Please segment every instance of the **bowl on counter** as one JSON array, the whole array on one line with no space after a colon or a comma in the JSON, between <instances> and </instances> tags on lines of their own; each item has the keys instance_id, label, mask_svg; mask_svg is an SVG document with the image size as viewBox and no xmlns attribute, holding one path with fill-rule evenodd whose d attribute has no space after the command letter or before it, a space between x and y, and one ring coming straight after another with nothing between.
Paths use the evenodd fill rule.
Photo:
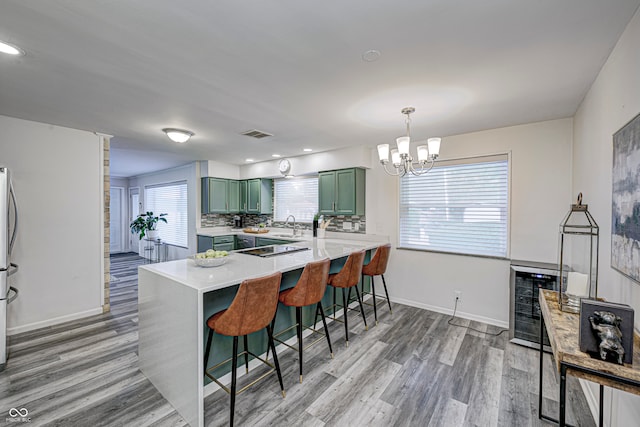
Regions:
<instances>
[{"instance_id":1,"label":"bowl on counter","mask_svg":"<svg viewBox=\"0 0 640 427\"><path fill-rule=\"evenodd\" d=\"M197 258L196 255L190 255L188 258L193 260L195 264L201 267L215 267L220 266L224 264L228 261L229 257L228 255L223 257L213 258Z\"/></svg>"}]
</instances>

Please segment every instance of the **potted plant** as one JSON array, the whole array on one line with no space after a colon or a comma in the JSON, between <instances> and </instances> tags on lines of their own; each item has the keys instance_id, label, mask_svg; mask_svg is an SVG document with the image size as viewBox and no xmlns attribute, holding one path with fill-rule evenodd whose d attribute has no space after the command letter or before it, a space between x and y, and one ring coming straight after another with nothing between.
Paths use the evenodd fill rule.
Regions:
<instances>
[{"instance_id":1,"label":"potted plant","mask_svg":"<svg viewBox=\"0 0 640 427\"><path fill-rule=\"evenodd\" d=\"M167 224L167 219L163 217L167 215L165 212L157 216L156 216L150 211L139 215L130 225L131 232L139 234L139 239L141 240L147 235L151 239L157 239L157 232L156 228L157 224L161 221Z\"/></svg>"}]
</instances>

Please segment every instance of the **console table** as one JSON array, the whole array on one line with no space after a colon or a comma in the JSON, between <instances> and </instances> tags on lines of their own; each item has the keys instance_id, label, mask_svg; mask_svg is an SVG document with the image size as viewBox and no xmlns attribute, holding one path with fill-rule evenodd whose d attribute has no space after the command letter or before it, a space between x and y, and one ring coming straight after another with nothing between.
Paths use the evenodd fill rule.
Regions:
<instances>
[{"instance_id":1,"label":"console table","mask_svg":"<svg viewBox=\"0 0 640 427\"><path fill-rule=\"evenodd\" d=\"M576 377L598 383L600 387L599 427L603 425L603 390L605 386L640 395L640 335L634 333L633 364L619 365L591 357L579 350L579 314L567 313L560 310L557 300L557 291L541 290L539 298L541 312L539 353L540 357L539 384L539 405L538 412L539 418L556 423L562 426L566 426L566 376L570 374ZM560 377L559 419L557 420L542 414L543 349L542 338L545 325L556 364Z\"/></svg>"}]
</instances>

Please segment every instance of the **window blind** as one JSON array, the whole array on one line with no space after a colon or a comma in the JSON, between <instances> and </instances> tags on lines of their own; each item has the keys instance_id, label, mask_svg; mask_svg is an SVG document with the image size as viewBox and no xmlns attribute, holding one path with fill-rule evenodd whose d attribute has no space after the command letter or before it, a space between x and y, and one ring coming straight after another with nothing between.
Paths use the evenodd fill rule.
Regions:
<instances>
[{"instance_id":1,"label":"window blind","mask_svg":"<svg viewBox=\"0 0 640 427\"><path fill-rule=\"evenodd\" d=\"M400 247L475 255L502 257L507 257L508 221L508 162L505 155L505 160L479 161L475 163L451 164L444 166L435 166L428 174L418 177L408 174L400 179L400 206L399 239Z\"/></svg>"},{"instance_id":2,"label":"window blind","mask_svg":"<svg viewBox=\"0 0 640 427\"><path fill-rule=\"evenodd\" d=\"M274 181L274 221L285 221L288 216L293 215L297 222L306 222L311 223L318 210L318 177L306 177L304 178L288 178L278 179Z\"/></svg>"},{"instance_id":3,"label":"window blind","mask_svg":"<svg viewBox=\"0 0 640 427\"><path fill-rule=\"evenodd\" d=\"M166 212L167 223L159 222L157 228L160 239L167 243L184 247L188 247L188 225L187 182L171 183L145 187L145 211L151 211L156 215Z\"/></svg>"}]
</instances>

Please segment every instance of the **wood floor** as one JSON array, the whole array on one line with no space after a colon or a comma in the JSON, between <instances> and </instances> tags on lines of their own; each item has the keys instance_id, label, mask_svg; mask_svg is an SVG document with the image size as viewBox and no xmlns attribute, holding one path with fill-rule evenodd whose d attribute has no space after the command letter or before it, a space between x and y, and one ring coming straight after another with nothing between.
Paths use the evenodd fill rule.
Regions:
<instances>
[{"instance_id":1,"label":"wood floor","mask_svg":"<svg viewBox=\"0 0 640 427\"><path fill-rule=\"evenodd\" d=\"M305 376L302 385L298 380L297 353L289 350L279 352L287 396L283 400L275 376L267 379L237 398L235 425L320 426L384 426L530 426L547 425L537 419L538 385L538 356L536 351L508 343L506 336L493 337L496 327L455 318L462 327L448 325L449 316L395 304L393 316L385 307L379 310L379 325L365 332L359 316L350 312L350 347L345 346L343 325L337 321L329 325L336 357L331 360L325 342L320 342L305 352ZM186 424L137 368L137 267L143 260L133 254L112 255L111 312L10 337L9 344L10 357L4 372L0 373L0 425L20 425L7 420L9 408L27 408L32 425L83 426L179 426ZM577 380L570 376L568 383L568 422L581 426L595 426ZM214 426L228 424L228 394L218 391L206 399L205 423ZM558 387L550 356L545 356L544 406L547 414L556 415ZM373 324L371 308L366 314ZM469 326L484 332L472 331Z\"/></svg>"}]
</instances>

